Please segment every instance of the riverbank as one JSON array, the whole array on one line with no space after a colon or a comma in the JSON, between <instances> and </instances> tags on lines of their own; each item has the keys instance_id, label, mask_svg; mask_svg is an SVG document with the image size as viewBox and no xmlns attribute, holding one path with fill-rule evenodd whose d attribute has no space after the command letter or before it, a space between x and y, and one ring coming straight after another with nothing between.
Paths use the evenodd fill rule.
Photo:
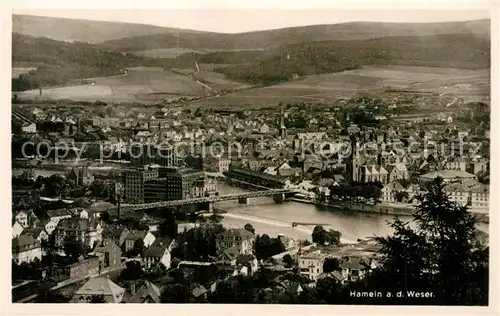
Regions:
<instances>
[{"instance_id":1,"label":"riverbank","mask_svg":"<svg viewBox=\"0 0 500 316\"><path fill-rule=\"evenodd\" d=\"M312 239L313 226L305 226L299 225L295 227L292 226L293 222L281 221L269 218L257 216L253 214L246 215L238 214L233 212L231 213L227 213L219 214L226 219L222 222L229 227L234 228L242 228L246 223L250 223L256 230L256 234L267 234L272 237L275 237L281 234L297 239L306 239L311 241ZM357 243L357 238L350 236L341 236L341 242L345 244ZM328 226L324 227L328 229Z\"/></svg>"},{"instance_id":2,"label":"riverbank","mask_svg":"<svg viewBox=\"0 0 500 316\"><path fill-rule=\"evenodd\" d=\"M375 205L369 205L361 203L356 203L341 201L335 201L334 204L323 202L317 202L302 198L297 198L295 197L290 199L290 201L313 205L322 208L326 208L352 211L400 216L413 216L415 208L413 205L399 204L385 204L383 203ZM470 212L475 215L480 223L489 224L489 215L486 210L482 210L470 209Z\"/></svg>"},{"instance_id":3,"label":"riverbank","mask_svg":"<svg viewBox=\"0 0 500 316\"><path fill-rule=\"evenodd\" d=\"M370 205L362 203L357 203L342 201L335 201L334 203L318 202L303 198L294 198L296 197L290 199L291 201L308 204L315 205L319 207L333 208L337 209L353 211L373 213L383 214L390 215L399 215L412 216L414 211L414 207L405 205L384 204Z\"/></svg>"}]
</instances>

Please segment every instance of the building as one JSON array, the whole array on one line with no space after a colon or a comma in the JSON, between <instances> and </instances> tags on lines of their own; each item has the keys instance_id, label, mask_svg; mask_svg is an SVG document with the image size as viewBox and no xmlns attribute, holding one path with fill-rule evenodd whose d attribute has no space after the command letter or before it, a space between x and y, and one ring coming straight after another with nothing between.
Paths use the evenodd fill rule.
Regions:
<instances>
[{"instance_id":1,"label":"building","mask_svg":"<svg viewBox=\"0 0 500 316\"><path fill-rule=\"evenodd\" d=\"M389 183L396 180L405 179L409 179L409 172L404 163L393 163L395 164L390 164L385 167L388 173L387 178L387 183Z\"/></svg>"},{"instance_id":2,"label":"building","mask_svg":"<svg viewBox=\"0 0 500 316\"><path fill-rule=\"evenodd\" d=\"M144 203L144 188L145 182L158 179L159 172L157 168L153 168L145 166L145 167L125 172L125 187L124 185L125 193L125 201L132 204Z\"/></svg>"},{"instance_id":3,"label":"building","mask_svg":"<svg viewBox=\"0 0 500 316\"><path fill-rule=\"evenodd\" d=\"M465 181L450 183L445 187L445 190L448 194L451 201L456 203L462 206L468 205L473 210L477 211L481 210L485 212L489 211L489 186L485 185L473 180L465 180Z\"/></svg>"},{"instance_id":4,"label":"building","mask_svg":"<svg viewBox=\"0 0 500 316\"><path fill-rule=\"evenodd\" d=\"M158 263L162 263L168 270L171 264L171 252L173 245L173 241L167 238L156 238L149 248L144 252L143 263L147 269L151 268Z\"/></svg>"},{"instance_id":5,"label":"building","mask_svg":"<svg viewBox=\"0 0 500 316\"><path fill-rule=\"evenodd\" d=\"M100 266L100 262L98 257L94 256L90 256L86 258L80 257L77 262L68 265L64 267L64 272L69 278L74 280L77 279L82 279L91 276L95 276L99 274Z\"/></svg>"},{"instance_id":6,"label":"building","mask_svg":"<svg viewBox=\"0 0 500 316\"><path fill-rule=\"evenodd\" d=\"M321 253L317 252L318 253L312 253L300 256L298 259L300 275L301 274L305 276L312 281L316 281L323 272L323 266L325 258Z\"/></svg>"},{"instance_id":7,"label":"building","mask_svg":"<svg viewBox=\"0 0 500 316\"><path fill-rule=\"evenodd\" d=\"M36 259L41 260L42 256L42 251L40 242L34 238L30 235L22 235L12 239L12 253L13 259L16 263L20 264L23 262L29 263Z\"/></svg>"},{"instance_id":8,"label":"building","mask_svg":"<svg viewBox=\"0 0 500 316\"><path fill-rule=\"evenodd\" d=\"M28 228L29 226L29 217L27 212L23 211L19 211L14 217L15 221L16 221L24 228Z\"/></svg>"},{"instance_id":9,"label":"building","mask_svg":"<svg viewBox=\"0 0 500 316\"><path fill-rule=\"evenodd\" d=\"M104 269L106 268L111 270L119 268L121 265L121 255L122 253L120 247L113 241L109 242L103 242L96 247L93 252L95 256L99 258L100 267Z\"/></svg>"},{"instance_id":10,"label":"building","mask_svg":"<svg viewBox=\"0 0 500 316\"><path fill-rule=\"evenodd\" d=\"M135 293L132 289L131 298L126 302L129 303L141 304L146 303L162 303L160 298L161 294L160 288L149 281L146 281L144 285L139 288Z\"/></svg>"},{"instance_id":11,"label":"building","mask_svg":"<svg viewBox=\"0 0 500 316\"><path fill-rule=\"evenodd\" d=\"M21 127L22 132L27 133L31 133L33 134L37 132L36 124L34 123L25 123L24 125L23 123L22 129Z\"/></svg>"},{"instance_id":12,"label":"building","mask_svg":"<svg viewBox=\"0 0 500 316\"><path fill-rule=\"evenodd\" d=\"M173 148L164 146L162 147L152 144L138 144L131 147L131 164L137 167L141 167L147 165L156 164L162 167L172 167L178 165L178 159L175 153Z\"/></svg>"},{"instance_id":13,"label":"building","mask_svg":"<svg viewBox=\"0 0 500 316\"><path fill-rule=\"evenodd\" d=\"M190 196L193 198L203 197L214 196L219 193L218 192L217 187L217 182L213 179L212 179L204 177L194 181L190 191Z\"/></svg>"},{"instance_id":14,"label":"building","mask_svg":"<svg viewBox=\"0 0 500 316\"><path fill-rule=\"evenodd\" d=\"M155 237L152 233L148 231L138 230L132 230L125 238L123 245L122 243L122 248L124 252L127 252L133 249L135 242L139 239L143 241L145 247L149 247L154 241Z\"/></svg>"},{"instance_id":15,"label":"building","mask_svg":"<svg viewBox=\"0 0 500 316\"><path fill-rule=\"evenodd\" d=\"M205 179L205 173L202 171L192 169L184 168L171 168L165 171L165 175L167 191L167 200L176 200L187 199L195 197L195 194L199 194L200 190L199 186L196 187L196 185L200 185L200 181ZM201 189L204 191L204 188Z\"/></svg>"},{"instance_id":16,"label":"building","mask_svg":"<svg viewBox=\"0 0 500 316\"><path fill-rule=\"evenodd\" d=\"M477 177L473 174L460 170L439 170L437 171L433 171L420 176L420 180L423 182L431 181L440 176L446 184L447 183L465 180L477 180Z\"/></svg>"},{"instance_id":17,"label":"building","mask_svg":"<svg viewBox=\"0 0 500 316\"><path fill-rule=\"evenodd\" d=\"M70 211L66 209L57 209L55 210L48 210L47 213L49 219L57 226L60 220L73 217ZM49 230L46 231L50 234Z\"/></svg>"},{"instance_id":18,"label":"building","mask_svg":"<svg viewBox=\"0 0 500 316\"><path fill-rule=\"evenodd\" d=\"M12 238L15 238L22 234L25 228L17 221L15 221L12 227Z\"/></svg>"},{"instance_id":19,"label":"building","mask_svg":"<svg viewBox=\"0 0 500 316\"><path fill-rule=\"evenodd\" d=\"M110 277L96 277L90 279L80 288L76 292L73 299L76 302L84 303L88 301L92 296L103 295L106 303L119 303L122 301L125 291L124 289L117 285L108 278Z\"/></svg>"},{"instance_id":20,"label":"building","mask_svg":"<svg viewBox=\"0 0 500 316\"><path fill-rule=\"evenodd\" d=\"M94 181L94 176L89 172L88 167L84 166L82 167L76 168L72 168L70 172L69 173L68 172L67 179L73 180L76 184L77 186L82 185L88 186L89 185Z\"/></svg>"},{"instance_id":21,"label":"building","mask_svg":"<svg viewBox=\"0 0 500 316\"><path fill-rule=\"evenodd\" d=\"M128 228L124 226L116 226L108 225L103 229L102 236L103 243L113 242L121 248L127 236L130 232Z\"/></svg>"},{"instance_id":22,"label":"building","mask_svg":"<svg viewBox=\"0 0 500 316\"><path fill-rule=\"evenodd\" d=\"M22 235L29 235L37 240L37 241L42 242L42 240L48 240L49 236L43 227L37 227L33 228L25 229L22 233Z\"/></svg>"},{"instance_id":23,"label":"building","mask_svg":"<svg viewBox=\"0 0 500 316\"><path fill-rule=\"evenodd\" d=\"M253 245L255 241L255 234L252 233L244 229L229 229L217 236L216 242L217 252L219 254L223 252L227 249L234 247L237 251L238 254L252 254Z\"/></svg>"},{"instance_id":24,"label":"building","mask_svg":"<svg viewBox=\"0 0 500 316\"><path fill-rule=\"evenodd\" d=\"M55 245L59 247L63 246L66 239L74 240L83 244L84 245L89 245L89 240L90 224L88 220L77 217L72 218L67 218L60 220L54 232L55 236Z\"/></svg>"},{"instance_id":25,"label":"building","mask_svg":"<svg viewBox=\"0 0 500 316\"><path fill-rule=\"evenodd\" d=\"M358 180L358 182L364 183L369 182L381 182L382 184L386 184L388 180L388 171L383 167L379 165L363 165L359 167Z\"/></svg>"}]
</instances>

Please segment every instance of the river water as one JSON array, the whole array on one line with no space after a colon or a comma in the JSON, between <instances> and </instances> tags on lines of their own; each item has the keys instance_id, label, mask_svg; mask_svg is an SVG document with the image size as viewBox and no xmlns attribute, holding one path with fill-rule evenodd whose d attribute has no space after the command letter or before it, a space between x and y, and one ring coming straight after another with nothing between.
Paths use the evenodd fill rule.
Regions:
<instances>
[{"instance_id":1,"label":"river water","mask_svg":"<svg viewBox=\"0 0 500 316\"><path fill-rule=\"evenodd\" d=\"M224 217L223 224L229 227L239 228L250 222L255 229L257 234L265 233L271 236L275 236L281 233L296 239L311 239L311 234L315 224L321 224L327 229L333 229L341 232L344 242L354 242L359 238L378 236L385 236L392 233L392 229L387 225L387 221L392 221L395 216L389 215L347 211L321 208L314 205L294 202L275 203L271 197L249 198L249 205L242 205L235 201L227 201L216 203L215 207L227 211ZM242 189L231 187L224 183L219 183L219 192L223 194L242 192ZM292 222L315 223L312 225L292 227ZM413 217L407 216L400 216L401 219L410 221Z\"/></svg>"},{"instance_id":2,"label":"river water","mask_svg":"<svg viewBox=\"0 0 500 316\"><path fill-rule=\"evenodd\" d=\"M293 222L321 224L327 229L332 229L342 232L342 242L354 242L359 238L363 238L375 236L385 236L393 232L392 228L388 226L388 222L394 219L393 215L359 212L335 209L327 209L308 204L293 202L275 203L272 197L251 198L248 205L239 204L238 201L226 201L216 203L215 208L226 210L223 221L224 226L234 228L242 228L246 223L250 223L256 230L257 234L267 234L271 236L282 234L297 239L311 239L311 235L314 225L292 227ZM220 194L227 194L247 191L248 190L230 186L226 183L219 181L218 185ZM35 169L36 176L41 175L46 177L52 174L64 174L68 172ZM488 232L488 224L478 224L478 228L483 231ZM13 169L13 175L18 175L22 173L22 169ZM411 221L412 216L399 216L402 220Z\"/></svg>"},{"instance_id":3,"label":"river water","mask_svg":"<svg viewBox=\"0 0 500 316\"><path fill-rule=\"evenodd\" d=\"M255 229L257 234L267 234L271 236L282 234L297 239L306 239L311 240L311 234L315 225L292 227L293 222L322 224L325 229L332 229L342 232L342 242L355 242L359 238L378 236L386 236L392 234L393 230L387 223L394 220L394 215L350 211L346 210L328 209L309 204L294 202L275 203L271 197L249 198L249 205L242 205L235 201L216 202L215 208L226 210L223 221L224 226L235 228L242 228L246 223L250 223ZM219 190L221 194L235 193L245 191L239 188L235 188L219 182ZM488 224L479 224L478 229L488 232ZM398 216L404 221L412 222L412 216Z\"/></svg>"}]
</instances>

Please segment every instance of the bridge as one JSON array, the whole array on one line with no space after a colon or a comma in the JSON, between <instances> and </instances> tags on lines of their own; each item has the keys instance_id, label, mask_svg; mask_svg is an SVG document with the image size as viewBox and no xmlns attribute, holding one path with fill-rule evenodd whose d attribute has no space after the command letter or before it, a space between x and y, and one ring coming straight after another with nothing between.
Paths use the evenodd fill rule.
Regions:
<instances>
[{"instance_id":1,"label":"bridge","mask_svg":"<svg viewBox=\"0 0 500 316\"><path fill-rule=\"evenodd\" d=\"M121 207L124 210L131 210L133 211L172 207L196 204L208 204L222 201L237 200L243 204L247 204L249 198L253 198L267 196L273 196L276 201L285 201L287 195L292 195L296 193L289 189L269 189L267 190L223 195L207 197L194 198L190 199L178 200L165 201L149 203L135 204L122 204Z\"/></svg>"}]
</instances>

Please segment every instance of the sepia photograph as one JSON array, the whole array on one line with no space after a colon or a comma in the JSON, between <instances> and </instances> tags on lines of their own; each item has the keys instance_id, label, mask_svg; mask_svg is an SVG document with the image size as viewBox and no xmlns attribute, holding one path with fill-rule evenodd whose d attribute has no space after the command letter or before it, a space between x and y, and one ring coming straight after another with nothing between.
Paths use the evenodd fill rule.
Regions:
<instances>
[{"instance_id":1,"label":"sepia photograph","mask_svg":"<svg viewBox=\"0 0 500 316\"><path fill-rule=\"evenodd\" d=\"M490 306L490 198L491 18L489 10L381 9L184 9L65 9L51 8L12 10L11 53L11 190L3 192L11 202L11 303L208 304Z\"/></svg>"}]
</instances>

